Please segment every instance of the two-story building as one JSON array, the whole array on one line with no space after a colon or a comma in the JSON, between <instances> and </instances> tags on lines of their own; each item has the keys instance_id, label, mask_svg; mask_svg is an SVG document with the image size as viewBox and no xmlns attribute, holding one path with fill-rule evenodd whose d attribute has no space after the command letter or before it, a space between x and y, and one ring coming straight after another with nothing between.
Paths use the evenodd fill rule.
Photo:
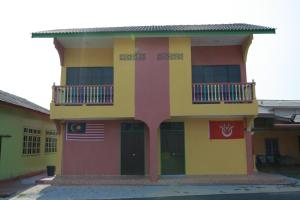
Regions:
<instances>
[{"instance_id":1,"label":"two-story building","mask_svg":"<svg viewBox=\"0 0 300 200\"><path fill-rule=\"evenodd\" d=\"M32 33L32 38L54 38L54 43L59 55L61 67L61 84L53 86L53 96L49 115L61 126L59 147L62 163L57 169L63 175L148 175L152 181L158 180L158 175L173 174L200 175L217 174L252 174L253 168L251 127L258 108L255 93L255 82L247 82L246 71L247 53L254 34L276 33L274 28L245 24L220 24L218 25L193 25L147 26L53 30Z\"/></svg>"}]
</instances>

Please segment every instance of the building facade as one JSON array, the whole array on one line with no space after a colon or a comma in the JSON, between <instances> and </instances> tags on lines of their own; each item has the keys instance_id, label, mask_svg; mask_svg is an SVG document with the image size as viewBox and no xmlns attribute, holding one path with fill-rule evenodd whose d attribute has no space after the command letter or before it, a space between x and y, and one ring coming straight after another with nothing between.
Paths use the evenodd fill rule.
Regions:
<instances>
[{"instance_id":1,"label":"building facade","mask_svg":"<svg viewBox=\"0 0 300 200\"><path fill-rule=\"evenodd\" d=\"M152 181L157 180L159 175L170 174L204 175L211 174L251 174L253 169L251 127L254 117L257 113L257 103L255 97L255 82L247 82L246 73L246 57L254 33L274 33L275 29L261 26L242 24L228 24L226 25L158 26L77 29L47 31L32 33L33 38L54 38L54 43L60 57L61 71L61 81L59 86L53 85L53 97L50 110L50 117L55 120L60 128L60 140L61 166L58 167L63 175L126 175L137 174L148 175Z\"/></svg>"},{"instance_id":2,"label":"building facade","mask_svg":"<svg viewBox=\"0 0 300 200\"><path fill-rule=\"evenodd\" d=\"M46 165L57 165L56 144L56 126L54 122L50 120L49 111L27 100L17 96L4 92L0 90L0 181L18 177L36 174L46 170Z\"/></svg>"},{"instance_id":3,"label":"building facade","mask_svg":"<svg viewBox=\"0 0 300 200\"><path fill-rule=\"evenodd\" d=\"M259 112L254 122L254 134L253 138L254 154L256 158L256 164L259 169L265 167L272 166L286 166L288 167L293 166L300 165L300 100L259 100Z\"/></svg>"}]
</instances>

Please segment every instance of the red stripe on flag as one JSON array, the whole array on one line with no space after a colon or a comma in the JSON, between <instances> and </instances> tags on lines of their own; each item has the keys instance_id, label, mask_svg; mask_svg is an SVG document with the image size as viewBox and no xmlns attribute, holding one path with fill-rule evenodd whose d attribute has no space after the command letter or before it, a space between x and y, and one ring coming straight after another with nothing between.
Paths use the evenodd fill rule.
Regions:
<instances>
[{"instance_id":1,"label":"red stripe on flag","mask_svg":"<svg viewBox=\"0 0 300 200\"><path fill-rule=\"evenodd\" d=\"M80 141L103 141L104 139L104 125L105 124L92 122L92 123L87 122L85 128L85 132L83 133L68 133L67 131L66 138L67 140Z\"/></svg>"}]
</instances>

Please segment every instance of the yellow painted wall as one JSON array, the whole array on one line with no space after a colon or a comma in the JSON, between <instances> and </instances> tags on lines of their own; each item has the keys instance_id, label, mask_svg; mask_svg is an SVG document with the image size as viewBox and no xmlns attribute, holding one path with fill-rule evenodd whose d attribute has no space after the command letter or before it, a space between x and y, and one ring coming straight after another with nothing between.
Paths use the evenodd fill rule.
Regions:
<instances>
[{"instance_id":1,"label":"yellow painted wall","mask_svg":"<svg viewBox=\"0 0 300 200\"><path fill-rule=\"evenodd\" d=\"M66 85L66 74L67 68L65 66L61 66L61 74L60 85L63 85L61 86Z\"/></svg>"},{"instance_id":2,"label":"yellow painted wall","mask_svg":"<svg viewBox=\"0 0 300 200\"><path fill-rule=\"evenodd\" d=\"M0 102L0 134L6 134L12 136L9 138L3 138L1 147L0 170L0 180L10 179L18 176L40 171L45 171L47 165L57 165L56 161L57 153L45 153L45 147L46 131L55 131L56 128L53 122L45 115L37 114L33 112L15 107L3 106ZM40 153L35 155L23 155L23 131L25 127L30 128L36 129L41 131L40 136Z\"/></svg>"},{"instance_id":3,"label":"yellow painted wall","mask_svg":"<svg viewBox=\"0 0 300 200\"><path fill-rule=\"evenodd\" d=\"M169 38L169 49L170 53L183 53L183 60L170 60L169 64L170 66L170 113L172 117L181 116L226 116L235 115L235 116L242 115L257 115L258 106L256 100L252 103L248 104L192 104L192 75L191 52L191 42L190 38L178 38Z\"/></svg>"},{"instance_id":4,"label":"yellow painted wall","mask_svg":"<svg viewBox=\"0 0 300 200\"><path fill-rule=\"evenodd\" d=\"M171 116L181 115L189 111L189 106L192 102L192 81L191 50L191 42L190 38L181 38L169 38L169 53L183 53L183 60L169 60L170 84L170 112Z\"/></svg>"},{"instance_id":5,"label":"yellow painted wall","mask_svg":"<svg viewBox=\"0 0 300 200\"><path fill-rule=\"evenodd\" d=\"M65 48L64 51L64 66L71 67L84 67L103 66L113 66L113 49L109 48Z\"/></svg>"},{"instance_id":6,"label":"yellow painted wall","mask_svg":"<svg viewBox=\"0 0 300 200\"><path fill-rule=\"evenodd\" d=\"M83 67L110 66L114 67L114 106L56 106L51 103L51 119L78 119L83 118L88 119L100 117L109 119L122 118L130 118L134 117L135 66L135 61L119 60L120 54L135 54L135 40L130 38L114 39L114 48L81 48L66 48L64 54L64 65L61 70L61 85L66 85L66 67ZM250 104L192 104L192 76L191 53L191 40L188 38L173 37L175 38L169 38L169 53L183 53L183 60L169 60L170 70L170 111L171 117L190 116L234 116L257 115L257 101Z\"/></svg>"},{"instance_id":7,"label":"yellow painted wall","mask_svg":"<svg viewBox=\"0 0 300 200\"><path fill-rule=\"evenodd\" d=\"M254 154L257 155L264 155L266 154L265 145L265 139L268 138L277 138L279 142L279 149L280 155L285 156L290 156L294 158L300 163L300 154L299 149L298 136L300 136L300 131L285 131L287 132L281 131L260 131L255 133L253 137L253 144Z\"/></svg>"},{"instance_id":8,"label":"yellow painted wall","mask_svg":"<svg viewBox=\"0 0 300 200\"><path fill-rule=\"evenodd\" d=\"M245 139L222 140L218 139L212 140L209 139L209 119L186 119L184 124L185 128L185 145L186 175L197 175L220 174L247 174L246 149L246 144Z\"/></svg>"},{"instance_id":9,"label":"yellow painted wall","mask_svg":"<svg viewBox=\"0 0 300 200\"><path fill-rule=\"evenodd\" d=\"M129 117L134 117L135 111L135 61L119 60L120 54L135 54L135 39L115 39L114 42L114 103L116 107L116 111L120 113Z\"/></svg>"},{"instance_id":10,"label":"yellow painted wall","mask_svg":"<svg viewBox=\"0 0 300 200\"><path fill-rule=\"evenodd\" d=\"M135 61L119 60L120 54L135 54L135 40L130 38L128 39L114 39L114 49L65 49L64 66L62 66L61 75L61 85L66 85L66 67L84 67L107 66L112 66L114 69L114 104L105 106L55 106L52 102L50 106L50 115L51 119L91 119L95 118L102 119L130 118L134 117L134 103L135 95L134 97L135 83Z\"/></svg>"},{"instance_id":11,"label":"yellow painted wall","mask_svg":"<svg viewBox=\"0 0 300 200\"><path fill-rule=\"evenodd\" d=\"M113 66L114 59L113 58L113 49L111 48L65 48L64 51L64 63L62 67L61 65L61 85L66 85L66 68L69 67L102 67Z\"/></svg>"}]
</instances>

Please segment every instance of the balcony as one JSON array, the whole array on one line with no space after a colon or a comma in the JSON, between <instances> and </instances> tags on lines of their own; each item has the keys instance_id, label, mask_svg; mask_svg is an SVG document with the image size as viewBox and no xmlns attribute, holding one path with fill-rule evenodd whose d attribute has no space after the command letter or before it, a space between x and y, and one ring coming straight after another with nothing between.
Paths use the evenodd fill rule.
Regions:
<instances>
[{"instance_id":1,"label":"balcony","mask_svg":"<svg viewBox=\"0 0 300 200\"><path fill-rule=\"evenodd\" d=\"M193 104L214 104L223 102L224 103L252 103L253 100L255 100L255 83L253 82L251 83L194 83L192 86L192 92Z\"/></svg>"},{"instance_id":2,"label":"balcony","mask_svg":"<svg viewBox=\"0 0 300 200\"><path fill-rule=\"evenodd\" d=\"M113 103L113 85L69 85L65 86L53 86L52 91L52 101L56 106L63 105L97 105L112 105Z\"/></svg>"}]
</instances>

